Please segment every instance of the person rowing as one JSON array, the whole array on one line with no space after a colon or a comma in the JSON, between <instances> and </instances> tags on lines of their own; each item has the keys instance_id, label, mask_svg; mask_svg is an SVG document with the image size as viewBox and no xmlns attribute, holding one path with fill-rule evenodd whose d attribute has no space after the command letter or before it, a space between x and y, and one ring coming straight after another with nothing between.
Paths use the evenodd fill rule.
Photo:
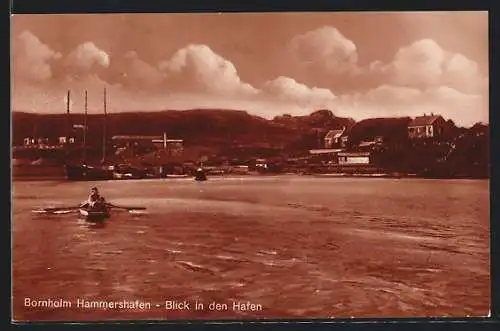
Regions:
<instances>
[{"instance_id":1,"label":"person rowing","mask_svg":"<svg viewBox=\"0 0 500 331\"><path fill-rule=\"evenodd\" d=\"M80 204L80 207L85 208L90 208L105 207L107 204L105 198L100 195L98 190L97 187L93 187L87 200L86 200Z\"/></svg>"},{"instance_id":2,"label":"person rowing","mask_svg":"<svg viewBox=\"0 0 500 331\"><path fill-rule=\"evenodd\" d=\"M42 208L34 210L32 212L41 213L54 213L63 214L74 211L80 211L80 213L108 213L112 209L116 209L125 210L131 212L135 212L143 210L146 210L146 207L122 206L116 205L112 203L107 202L105 198L99 194L99 191L97 187L92 187L89 195L88 199L82 202L78 206L62 207L56 207Z\"/></svg>"}]
</instances>

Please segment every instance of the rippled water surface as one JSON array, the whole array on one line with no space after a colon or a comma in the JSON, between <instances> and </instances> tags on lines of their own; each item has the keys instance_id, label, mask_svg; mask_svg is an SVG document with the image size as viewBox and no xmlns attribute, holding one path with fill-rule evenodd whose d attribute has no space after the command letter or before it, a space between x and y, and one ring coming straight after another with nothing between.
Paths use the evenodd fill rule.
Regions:
<instances>
[{"instance_id":1,"label":"rippled water surface","mask_svg":"<svg viewBox=\"0 0 500 331\"><path fill-rule=\"evenodd\" d=\"M214 178L201 184L188 179L168 180L115 181L97 183L103 195L116 204L148 207L143 215L116 210L104 224L93 224L81 219L75 214L47 215L31 213L37 207L74 205L84 199L93 183L50 181L13 182L13 271L14 319L20 320L195 319L300 318L447 316L483 316L489 313L489 194L488 181L459 180L455 181L327 178L282 176L276 177ZM151 303L151 309L87 309L75 307L78 299L109 301L138 300ZM72 307L25 307L26 297L33 300L62 299L72 302ZM164 309L167 300L192 302L189 310ZM263 308L254 311L233 309L233 302L252 303ZM207 305L212 302L228 304L228 309L210 310ZM194 309L195 301L204 303L203 309Z\"/></svg>"}]
</instances>

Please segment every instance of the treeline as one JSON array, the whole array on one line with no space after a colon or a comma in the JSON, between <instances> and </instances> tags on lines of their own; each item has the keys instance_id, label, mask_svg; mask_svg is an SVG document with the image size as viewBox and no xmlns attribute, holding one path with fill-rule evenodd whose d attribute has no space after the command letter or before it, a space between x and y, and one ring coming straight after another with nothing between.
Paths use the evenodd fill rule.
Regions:
<instances>
[{"instance_id":1,"label":"treeline","mask_svg":"<svg viewBox=\"0 0 500 331\"><path fill-rule=\"evenodd\" d=\"M489 167L490 163L489 152L489 125L477 124L470 128L461 128L448 121L444 135L438 138L422 139L410 139L401 132L396 135L397 130L391 131L395 134L380 146L374 148L374 162L389 171L413 173L427 177L446 178L489 178Z\"/></svg>"}]
</instances>

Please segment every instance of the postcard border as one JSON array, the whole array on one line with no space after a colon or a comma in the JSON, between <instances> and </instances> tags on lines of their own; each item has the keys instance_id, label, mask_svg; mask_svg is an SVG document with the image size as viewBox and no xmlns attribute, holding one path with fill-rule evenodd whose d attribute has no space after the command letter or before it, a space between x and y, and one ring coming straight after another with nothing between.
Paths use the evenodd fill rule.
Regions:
<instances>
[{"instance_id":1,"label":"postcard border","mask_svg":"<svg viewBox=\"0 0 500 331\"><path fill-rule=\"evenodd\" d=\"M245 12L320 11L352 11L379 10L388 11L439 10L485 10L489 11L490 31L490 127L490 164L491 237L491 318L462 319L450 318L367 319L361 318L354 320L345 319L333 320L297 320L207 321L143 321L97 322L93 324L78 322L78 326L104 327L108 330L114 327L128 326L134 328L140 325L147 325L151 328L163 327L169 325L188 328L207 327L229 327L234 326L275 328L279 326L297 328L311 327L346 328L356 329L381 327L385 330L403 327L408 330L427 328L448 330L451 325L456 330L482 327L491 328L499 322L500 310L500 281L495 281L500 273L499 266L500 245L499 241L500 223L494 221L500 219L500 210L498 206L500 198L498 190L500 186L498 162L498 147L495 142L500 141L500 127L498 120L500 116L495 110L500 107L498 94L491 92L496 90L498 78L491 73L498 72L498 36L499 28L496 12L488 1L455 1L453 7L438 4L434 1L420 1L418 5L401 5L397 8L379 5L374 5L373 1L339 1L329 4L325 1L310 1L302 3L293 3L289 1L273 1L272 6L267 1L235 2L213 1L209 4L205 1L183 1L177 4L165 5L153 0L131 1L112 0L78 3L60 0L31 1L27 0L13 0L11 7L11 14L86 13L134 13L223 12ZM6 251L11 252L11 203L4 210L7 214L7 229L4 233L8 234L6 242L8 246ZM63 322L45 323L12 323L16 325L28 325L51 329L56 325L68 325ZM6 172L9 176L8 190L11 194L11 170L9 165ZM11 117L9 113L8 128L5 132L11 133ZM11 256L9 253L8 263L12 273ZM12 286L12 276L8 284L10 293ZM10 89L9 91L9 108L10 106ZM12 322L12 311L9 318Z\"/></svg>"}]
</instances>

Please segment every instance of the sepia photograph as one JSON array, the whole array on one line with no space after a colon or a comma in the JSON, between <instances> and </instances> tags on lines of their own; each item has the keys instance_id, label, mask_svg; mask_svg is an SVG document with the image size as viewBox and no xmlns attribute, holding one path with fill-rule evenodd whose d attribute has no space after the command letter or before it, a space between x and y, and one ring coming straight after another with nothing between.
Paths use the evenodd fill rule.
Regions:
<instances>
[{"instance_id":1,"label":"sepia photograph","mask_svg":"<svg viewBox=\"0 0 500 331\"><path fill-rule=\"evenodd\" d=\"M490 179L488 13L479 11L421 12L359 12L330 12L101 14L16 14L11 16L12 321L16 322L155 321L233 321L367 318L490 317Z\"/></svg>"}]
</instances>

